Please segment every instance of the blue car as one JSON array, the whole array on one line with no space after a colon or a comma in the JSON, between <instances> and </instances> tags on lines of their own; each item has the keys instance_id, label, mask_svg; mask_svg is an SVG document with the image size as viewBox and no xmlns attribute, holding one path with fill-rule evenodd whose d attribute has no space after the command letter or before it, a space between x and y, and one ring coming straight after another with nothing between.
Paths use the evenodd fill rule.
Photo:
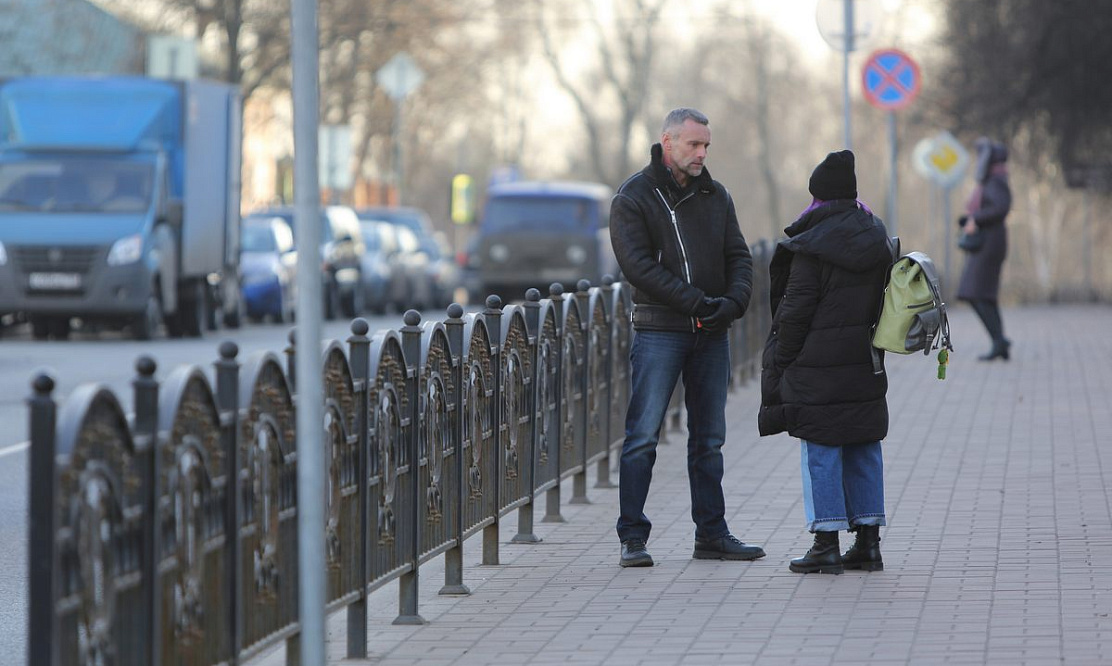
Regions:
<instances>
[{"instance_id":1,"label":"blue car","mask_svg":"<svg viewBox=\"0 0 1112 666\"><path fill-rule=\"evenodd\" d=\"M268 316L278 323L293 322L296 302L296 268L297 258L293 234L288 224L281 217L249 217L243 220L241 230L241 259L242 291L247 317L257 322Z\"/></svg>"}]
</instances>

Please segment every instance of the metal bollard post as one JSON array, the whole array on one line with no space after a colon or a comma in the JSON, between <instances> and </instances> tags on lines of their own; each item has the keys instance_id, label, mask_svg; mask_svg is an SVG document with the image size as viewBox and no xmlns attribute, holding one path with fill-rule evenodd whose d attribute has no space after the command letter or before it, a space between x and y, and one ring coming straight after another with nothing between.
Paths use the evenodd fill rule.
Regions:
<instances>
[{"instance_id":1,"label":"metal bollard post","mask_svg":"<svg viewBox=\"0 0 1112 666\"><path fill-rule=\"evenodd\" d=\"M556 386L561 387L563 383L563 338L565 334L563 321L565 305L563 294L563 286L559 283L552 283L549 289L550 297L555 313L555 319L557 331L557 371ZM561 496L561 483L558 478L556 484L546 492L546 513L542 521L549 523L561 523L565 521L560 512ZM557 470L561 468L562 447L557 445L551 453L556 459L555 465ZM556 418L556 442L562 442L563 424L562 419ZM557 415L561 413L561 390L556 388Z\"/></svg>"},{"instance_id":2,"label":"metal bollard post","mask_svg":"<svg viewBox=\"0 0 1112 666\"><path fill-rule=\"evenodd\" d=\"M367 655L367 595L369 522L368 507L368 385L370 340L367 336L369 325L365 319L357 318L351 324L352 335L348 338L350 364L352 369L356 406L356 425L358 440L357 485L360 539L356 576L359 598L347 606L347 659L365 659Z\"/></svg>"},{"instance_id":3,"label":"metal bollard post","mask_svg":"<svg viewBox=\"0 0 1112 666\"><path fill-rule=\"evenodd\" d=\"M414 522L410 542L403 545L410 569L399 578L399 615L392 623L396 625L422 625L428 623L418 613L419 581L418 555L422 521L417 507L423 506L419 496L419 485L416 480L418 464L418 380L421 343L420 313L412 309L405 312L403 317L404 325L400 330L406 367L406 383L405 390L410 407L408 435L403 444L409 453L412 494L407 500L413 509L410 515Z\"/></svg>"},{"instance_id":4,"label":"metal bollard post","mask_svg":"<svg viewBox=\"0 0 1112 666\"><path fill-rule=\"evenodd\" d=\"M145 355L138 358L135 364L137 375L132 381L133 391L134 419L131 428L138 461L150 484L144 500L144 512L148 518L144 523L142 539L147 546L143 549L141 569L145 579L152 582L148 587L147 603L148 608L143 621L145 626L137 628L138 638L146 649L148 664L158 666L161 656L156 632L160 625L160 591L156 581L156 566L155 544L159 543L156 534L156 524L158 519L157 504L161 491L157 470L157 448L159 383L153 378L158 364L150 357Z\"/></svg>"},{"instance_id":5,"label":"metal bollard post","mask_svg":"<svg viewBox=\"0 0 1112 666\"><path fill-rule=\"evenodd\" d=\"M228 623L229 650L233 663L237 662L241 647L243 620L241 616L243 601L239 581L241 543L239 539L241 495L239 449L237 445L239 386L238 346L234 342L226 341L219 346L220 359L216 363L216 399L220 422L220 445L225 455L225 477L226 481L224 526L225 542L225 563L229 588L226 592L229 606Z\"/></svg>"},{"instance_id":6,"label":"metal bollard post","mask_svg":"<svg viewBox=\"0 0 1112 666\"><path fill-rule=\"evenodd\" d=\"M55 461L55 441L57 405L52 396L55 385L54 377L42 371L32 381L33 394L29 399L31 440L28 485L31 490L28 550L29 575L28 652L28 664L55 664L55 605L56 599L55 586L58 582L53 574L56 519L54 502L57 480Z\"/></svg>"},{"instance_id":7,"label":"metal bollard post","mask_svg":"<svg viewBox=\"0 0 1112 666\"><path fill-rule=\"evenodd\" d=\"M501 453L501 440L499 424L502 417L502 406L501 357L501 331L502 301L497 295L492 295L487 298L483 316L486 322L493 356L493 378L494 413L492 417L495 456L495 471L493 487L494 497L494 522L483 529L483 546L482 565L499 565L499 542L500 528L499 517L501 505L501 484L504 473L504 463Z\"/></svg>"},{"instance_id":8,"label":"metal bollard post","mask_svg":"<svg viewBox=\"0 0 1112 666\"><path fill-rule=\"evenodd\" d=\"M463 520L463 479L461 445L462 441L463 419L458 418L451 434L453 439L454 461L452 469L444 471L455 476L457 492L455 497L446 498L448 510L456 513L456 532L454 536L455 544L445 552L445 583L438 593L442 595L470 595L470 590L463 582L462 524ZM462 414L463 376L462 357L464 324L462 318L464 311L461 305L454 303L447 308L447 319L444 323L451 351L454 380L457 387L455 409L457 414Z\"/></svg>"},{"instance_id":9,"label":"metal bollard post","mask_svg":"<svg viewBox=\"0 0 1112 666\"><path fill-rule=\"evenodd\" d=\"M572 494L568 504L579 505L591 504L587 494L587 459L586 446L587 428L583 427L583 441L579 442L582 455L580 471L573 475ZM578 307L581 325L586 325L589 320L590 312L589 294L590 282L584 279L578 282L575 297ZM580 387L582 398L582 403L580 408L585 419L587 408L588 387L586 383L590 381L590 371L591 356L589 348L590 335L589 330L584 337L587 343L581 351L587 370L586 375Z\"/></svg>"},{"instance_id":10,"label":"metal bollard post","mask_svg":"<svg viewBox=\"0 0 1112 666\"><path fill-rule=\"evenodd\" d=\"M539 382L544 380L539 374L538 354L540 327L540 294L537 289L533 288L526 291L526 300L523 307L526 326L530 341L533 361L532 394L531 407L532 425L529 442L532 449L530 468L525 470L529 501L518 509L518 533L511 539L512 543L538 543L542 540L534 534L534 523L536 472L538 453L538 413L537 404L539 393L538 388Z\"/></svg>"}]
</instances>

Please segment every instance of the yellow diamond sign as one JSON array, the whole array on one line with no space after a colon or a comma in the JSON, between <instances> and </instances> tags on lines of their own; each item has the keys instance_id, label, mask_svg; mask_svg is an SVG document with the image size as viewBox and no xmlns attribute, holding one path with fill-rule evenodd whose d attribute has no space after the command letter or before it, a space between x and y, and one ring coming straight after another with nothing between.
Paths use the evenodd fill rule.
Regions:
<instances>
[{"instance_id":1,"label":"yellow diamond sign","mask_svg":"<svg viewBox=\"0 0 1112 666\"><path fill-rule=\"evenodd\" d=\"M932 137L925 139L917 146L913 158L919 171L942 187L949 188L954 186L962 179L969 164L969 154L955 137L948 132L944 131Z\"/></svg>"}]
</instances>

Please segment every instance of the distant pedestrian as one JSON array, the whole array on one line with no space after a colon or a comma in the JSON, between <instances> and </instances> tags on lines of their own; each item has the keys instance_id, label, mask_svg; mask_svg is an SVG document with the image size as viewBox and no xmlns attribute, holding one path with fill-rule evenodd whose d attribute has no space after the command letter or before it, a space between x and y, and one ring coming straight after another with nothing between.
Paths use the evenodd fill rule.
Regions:
<instances>
[{"instance_id":1,"label":"distant pedestrian","mask_svg":"<svg viewBox=\"0 0 1112 666\"><path fill-rule=\"evenodd\" d=\"M751 300L752 258L736 218L734 203L728 191L711 177L704 165L710 140L708 117L692 108L671 110L664 121L660 143L651 147L651 164L627 179L612 201L610 231L616 257L626 280L632 285L634 338L631 348L632 387L620 464L620 515L617 521L621 567L654 565L646 546L652 526L644 511L661 427L669 401L680 376L684 382L689 434L687 453L692 518L695 524L695 559L752 560L766 555L759 546L746 545L730 534L725 518L722 446L725 440L725 407L730 364L727 332L733 320L742 316Z\"/></svg>"},{"instance_id":2,"label":"distant pedestrian","mask_svg":"<svg viewBox=\"0 0 1112 666\"><path fill-rule=\"evenodd\" d=\"M785 231L787 238L777 244L770 265L770 299L773 321L762 360L762 403L757 421L762 436L786 432L801 440L801 470L807 530L815 534L814 544L802 558L791 560L789 570L799 573L842 573L844 569L882 570L878 528L885 524L881 441L888 431L887 380L883 373L875 374L871 354L871 330L881 302L885 275L891 259L885 226L857 197L854 154L847 150L829 154L813 171L808 186L814 200ZM856 531L856 542L844 556L839 551L838 530Z\"/></svg>"},{"instance_id":3,"label":"distant pedestrian","mask_svg":"<svg viewBox=\"0 0 1112 666\"><path fill-rule=\"evenodd\" d=\"M957 294L958 298L969 302L981 320L992 340L992 347L988 353L977 358L983 361L991 361L998 358L1009 361L1011 341L1005 337L998 302L1002 266L1007 254L1007 234L1005 220L1010 210L1012 198L1008 181L1007 166L1008 152L1004 144L983 137L976 142L977 159L975 177L977 183L966 206L967 214L958 219L965 234L980 233L983 237L983 243L977 251L968 253Z\"/></svg>"}]
</instances>

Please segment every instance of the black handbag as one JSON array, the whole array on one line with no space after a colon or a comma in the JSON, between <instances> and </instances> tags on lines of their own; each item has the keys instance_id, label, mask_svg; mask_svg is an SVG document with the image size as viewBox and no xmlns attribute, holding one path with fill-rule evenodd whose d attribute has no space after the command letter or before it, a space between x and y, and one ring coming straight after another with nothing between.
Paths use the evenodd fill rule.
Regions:
<instances>
[{"instance_id":1,"label":"black handbag","mask_svg":"<svg viewBox=\"0 0 1112 666\"><path fill-rule=\"evenodd\" d=\"M984 233L979 229L972 233L960 233L958 239L957 244L960 249L969 253L974 253L980 250L984 244Z\"/></svg>"}]
</instances>

